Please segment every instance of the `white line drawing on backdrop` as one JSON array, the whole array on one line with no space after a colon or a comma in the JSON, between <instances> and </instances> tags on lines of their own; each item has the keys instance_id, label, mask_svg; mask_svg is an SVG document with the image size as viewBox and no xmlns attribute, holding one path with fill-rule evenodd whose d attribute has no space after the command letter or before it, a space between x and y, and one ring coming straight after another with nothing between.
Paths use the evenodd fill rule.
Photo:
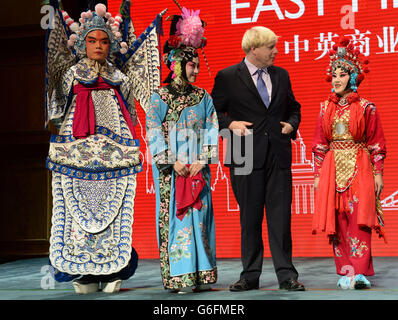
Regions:
<instances>
[{"instance_id":1,"label":"white line drawing on backdrop","mask_svg":"<svg viewBox=\"0 0 398 320\"><path fill-rule=\"evenodd\" d=\"M315 191L313 186L314 180L314 165L313 156L311 160L307 159L306 146L298 130L296 140L292 140L292 166L293 184L292 213L297 214L313 214L315 207ZM221 160L217 164L213 165L212 177L213 181L211 187L213 192L217 192L217 185L224 183L226 184L226 199L228 212L239 212L239 207L236 202L230 185L229 174L225 172ZM141 139L145 145L141 154L142 164L145 169L145 193L155 195L155 189L152 178L151 157L145 135L145 130L139 118L138 123L140 130ZM381 201L383 210L398 210L398 190Z\"/></svg>"}]
</instances>

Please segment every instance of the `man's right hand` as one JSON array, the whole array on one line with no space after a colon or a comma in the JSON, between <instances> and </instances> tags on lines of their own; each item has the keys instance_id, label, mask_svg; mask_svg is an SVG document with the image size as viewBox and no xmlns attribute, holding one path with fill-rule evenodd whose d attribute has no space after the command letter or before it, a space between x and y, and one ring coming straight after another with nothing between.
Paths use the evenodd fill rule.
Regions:
<instances>
[{"instance_id":1,"label":"man's right hand","mask_svg":"<svg viewBox=\"0 0 398 320\"><path fill-rule=\"evenodd\" d=\"M254 124L249 122L243 121L232 121L229 126L229 129L235 134L241 136L243 136L251 134L247 127L252 125Z\"/></svg>"}]
</instances>

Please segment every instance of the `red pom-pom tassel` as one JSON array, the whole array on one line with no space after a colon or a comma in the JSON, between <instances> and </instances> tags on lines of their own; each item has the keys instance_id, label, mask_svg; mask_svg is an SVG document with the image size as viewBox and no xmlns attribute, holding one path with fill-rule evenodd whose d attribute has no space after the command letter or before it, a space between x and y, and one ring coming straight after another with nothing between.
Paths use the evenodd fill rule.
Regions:
<instances>
[{"instance_id":1,"label":"red pom-pom tassel","mask_svg":"<svg viewBox=\"0 0 398 320\"><path fill-rule=\"evenodd\" d=\"M344 37L341 38L339 42L340 45L345 47L350 43L350 39L349 38L344 36Z\"/></svg>"},{"instance_id":2,"label":"red pom-pom tassel","mask_svg":"<svg viewBox=\"0 0 398 320\"><path fill-rule=\"evenodd\" d=\"M357 78L357 85L359 85L364 79L364 75L363 74L359 74Z\"/></svg>"}]
</instances>

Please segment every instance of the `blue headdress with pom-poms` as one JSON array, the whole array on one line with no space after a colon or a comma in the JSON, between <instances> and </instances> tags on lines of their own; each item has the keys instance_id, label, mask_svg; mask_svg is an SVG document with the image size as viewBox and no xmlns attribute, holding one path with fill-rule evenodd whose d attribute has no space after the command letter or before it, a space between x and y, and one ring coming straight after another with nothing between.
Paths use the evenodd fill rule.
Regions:
<instances>
[{"instance_id":1,"label":"blue headdress with pom-poms","mask_svg":"<svg viewBox=\"0 0 398 320\"><path fill-rule=\"evenodd\" d=\"M107 34L110 42L110 54L119 52L123 53L127 53L127 44L122 41L122 35L119 30L120 25L122 21L121 15L119 14L114 17L108 12L106 6L103 4L96 4L94 12L90 10L82 13L79 20L80 24L71 19L65 11L62 12L65 22L73 33L69 36L68 45L76 49L79 54L86 54L86 37L91 31L100 30Z\"/></svg>"}]
</instances>

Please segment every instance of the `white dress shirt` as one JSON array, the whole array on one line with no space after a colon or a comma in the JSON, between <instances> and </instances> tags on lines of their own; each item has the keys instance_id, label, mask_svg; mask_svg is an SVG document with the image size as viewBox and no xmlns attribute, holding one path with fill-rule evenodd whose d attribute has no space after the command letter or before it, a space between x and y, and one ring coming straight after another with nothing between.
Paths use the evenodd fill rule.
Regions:
<instances>
[{"instance_id":1,"label":"white dress shirt","mask_svg":"<svg viewBox=\"0 0 398 320\"><path fill-rule=\"evenodd\" d=\"M263 70L262 77L266 85L269 97L269 102L271 103L272 88L272 84L270 76L266 67ZM257 83L258 75L257 70L260 69L251 63L245 58L244 61L248 69L254 83L257 88Z\"/></svg>"}]
</instances>

